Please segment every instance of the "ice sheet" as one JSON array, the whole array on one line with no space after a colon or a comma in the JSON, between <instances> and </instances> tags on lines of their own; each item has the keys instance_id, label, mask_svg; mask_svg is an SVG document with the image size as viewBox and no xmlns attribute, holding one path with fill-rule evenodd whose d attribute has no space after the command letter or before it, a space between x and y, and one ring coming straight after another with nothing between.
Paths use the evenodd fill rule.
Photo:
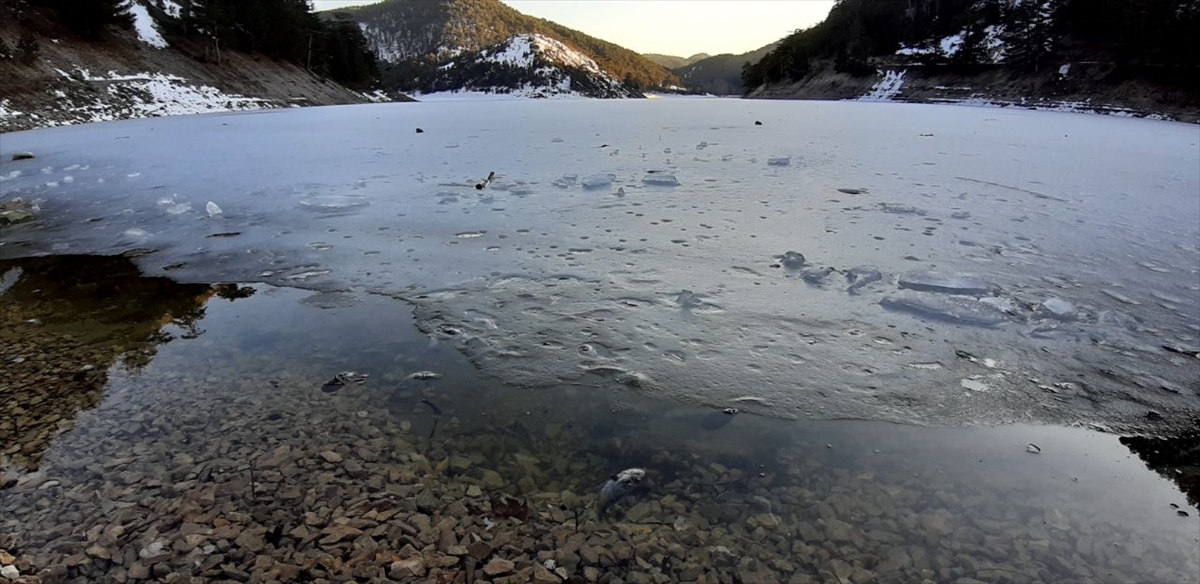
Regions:
<instances>
[{"instance_id":1,"label":"ice sheet","mask_svg":"<svg viewBox=\"0 0 1200 584\"><path fill-rule=\"evenodd\" d=\"M929 423L985 423L1017 420L1134 423L1151 407L1167 416L1197 407L1198 360L1162 349L1162 345L1200 346L1200 159L1196 126L1075 114L901 104L662 99L613 102L486 102L383 104L146 120L6 134L0 149L0 196L40 203L41 219L0 232L0 257L48 253L117 253L136 248L145 271L193 281L257 281L322 290L364 289L410 299L423 331L457 343L488 375L534 387L595 380L699 402L785 416L854 417ZM966 296L899 289L904 273L971 274L989 285ZM1084 389L1070 397L1041 391L1038 386L1068 379ZM612 176L610 188L589 189L564 177ZM960 379L988 374L987 392L963 390ZM1053 297L1071 304L1069 320L1040 304ZM665 188L642 181L659 173L679 177L679 186ZM789 250L806 258L801 271L778 262ZM782 151L793 156L790 167L765 164ZM33 161L7 161L19 149L37 153ZM482 190L474 187L493 170L496 181ZM209 218L208 200L224 211Z\"/></svg>"}]
</instances>

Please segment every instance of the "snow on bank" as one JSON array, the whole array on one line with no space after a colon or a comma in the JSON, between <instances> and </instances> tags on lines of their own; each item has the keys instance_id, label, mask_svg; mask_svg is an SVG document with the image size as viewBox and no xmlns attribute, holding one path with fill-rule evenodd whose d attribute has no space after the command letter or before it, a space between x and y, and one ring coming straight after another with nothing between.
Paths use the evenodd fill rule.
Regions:
<instances>
[{"instance_id":1,"label":"snow on bank","mask_svg":"<svg viewBox=\"0 0 1200 584\"><path fill-rule=\"evenodd\" d=\"M129 8L130 13L134 19L134 26L140 41L158 49L162 49L168 47L168 43L162 36L157 27L157 25L145 6L134 2Z\"/></svg>"},{"instance_id":2,"label":"snow on bank","mask_svg":"<svg viewBox=\"0 0 1200 584\"><path fill-rule=\"evenodd\" d=\"M82 68L76 68L73 74L58 69L59 74L72 82L68 88L48 90L47 94L52 97L53 109L36 114L24 113L13 108L8 100L0 101L0 132L32 126L48 127L125 119L253 110L280 107L278 103L268 100L227 93L208 85L190 83L187 79L173 75L146 72L131 74L120 74L112 70L105 76L97 76Z\"/></svg>"},{"instance_id":3,"label":"snow on bank","mask_svg":"<svg viewBox=\"0 0 1200 584\"><path fill-rule=\"evenodd\" d=\"M879 73L883 78L875 84L868 93L857 99L860 101L891 101L899 94L903 86L904 78L906 71L900 71L890 70L886 71L880 70Z\"/></svg>"}]
</instances>

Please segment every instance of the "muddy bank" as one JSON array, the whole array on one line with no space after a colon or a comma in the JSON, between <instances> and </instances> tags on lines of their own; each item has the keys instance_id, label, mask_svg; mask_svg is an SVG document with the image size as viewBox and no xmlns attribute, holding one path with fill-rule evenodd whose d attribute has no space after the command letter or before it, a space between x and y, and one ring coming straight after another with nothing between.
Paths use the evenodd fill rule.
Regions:
<instances>
[{"instance_id":1,"label":"muddy bank","mask_svg":"<svg viewBox=\"0 0 1200 584\"><path fill-rule=\"evenodd\" d=\"M1193 81L1172 79L1157 71L1124 71L1109 63L1066 63L1035 73L1022 73L1000 66L983 66L967 69L946 66L880 65L877 74L858 76L837 72L830 66L820 67L798 82L762 86L749 93L750 98L777 99L857 99L872 95L888 77L901 77L893 93L886 91L876 97L898 101L926 103L962 103L972 105L1012 106L1039 109L1090 112L1173 120L1192 123L1200 122L1200 92Z\"/></svg>"}]
</instances>

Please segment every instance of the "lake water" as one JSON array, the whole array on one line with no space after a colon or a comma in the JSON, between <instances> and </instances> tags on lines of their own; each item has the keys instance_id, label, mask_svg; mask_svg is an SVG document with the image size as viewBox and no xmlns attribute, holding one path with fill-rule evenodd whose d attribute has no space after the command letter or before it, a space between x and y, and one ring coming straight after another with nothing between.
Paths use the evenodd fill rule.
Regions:
<instances>
[{"instance_id":1,"label":"lake water","mask_svg":"<svg viewBox=\"0 0 1200 584\"><path fill-rule=\"evenodd\" d=\"M40 219L0 231L5 471L0 539L22 574L41 573L50 581L188 574L207 578L294 577L492 580L855 582L1196 581L1200 575L1196 476L1200 316L1200 130L1180 124L1008 110L879 104L664 101L636 103L404 104L121 122L3 136L0 194L38 202ZM629 466L648 469L644 484L601 515L594 502L608 477ZM7 162L15 149L38 153L32 161ZM1163 437L1126 439L1096 429Z\"/></svg>"}]
</instances>

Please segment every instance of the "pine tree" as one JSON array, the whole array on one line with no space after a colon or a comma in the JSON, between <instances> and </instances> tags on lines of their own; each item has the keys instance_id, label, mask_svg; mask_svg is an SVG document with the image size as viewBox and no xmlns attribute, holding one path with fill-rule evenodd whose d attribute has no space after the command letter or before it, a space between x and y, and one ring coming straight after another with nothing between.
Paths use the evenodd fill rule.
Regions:
<instances>
[{"instance_id":1,"label":"pine tree","mask_svg":"<svg viewBox=\"0 0 1200 584\"><path fill-rule=\"evenodd\" d=\"M36 60L40 53L40 46L37 40L31 32L27 29L22 31L21 35L16 46L16 56L23 64L30 65Z\"/></svg>"},{"instance_id":2,"label":"pine tree","mask_svg":"<svg viewBox=\"0 0 1200 584\"><path fill-rule=\"evenodd\" d=\"M128 10L126 0L30 0L30 4L56 8L63 24L74 33L93 39L100 38L109 25L127 28L132 27L133 19Z\"/></svg>"},{"instance_id":3,"label":"pine tree","mask_svg":"<svg viewBox=\"0 0 1200 584\"><path fill-rule=\"evenodd\" d=\"M1057 47L1059 35L1055 28L1055 11L1058 5L1057 0L1011 0L1004 11L1005 31L1002 37L1006 45L1006 61L1014 66L1036 70L1053 54Z\"/></svg>"}]
</instances>

